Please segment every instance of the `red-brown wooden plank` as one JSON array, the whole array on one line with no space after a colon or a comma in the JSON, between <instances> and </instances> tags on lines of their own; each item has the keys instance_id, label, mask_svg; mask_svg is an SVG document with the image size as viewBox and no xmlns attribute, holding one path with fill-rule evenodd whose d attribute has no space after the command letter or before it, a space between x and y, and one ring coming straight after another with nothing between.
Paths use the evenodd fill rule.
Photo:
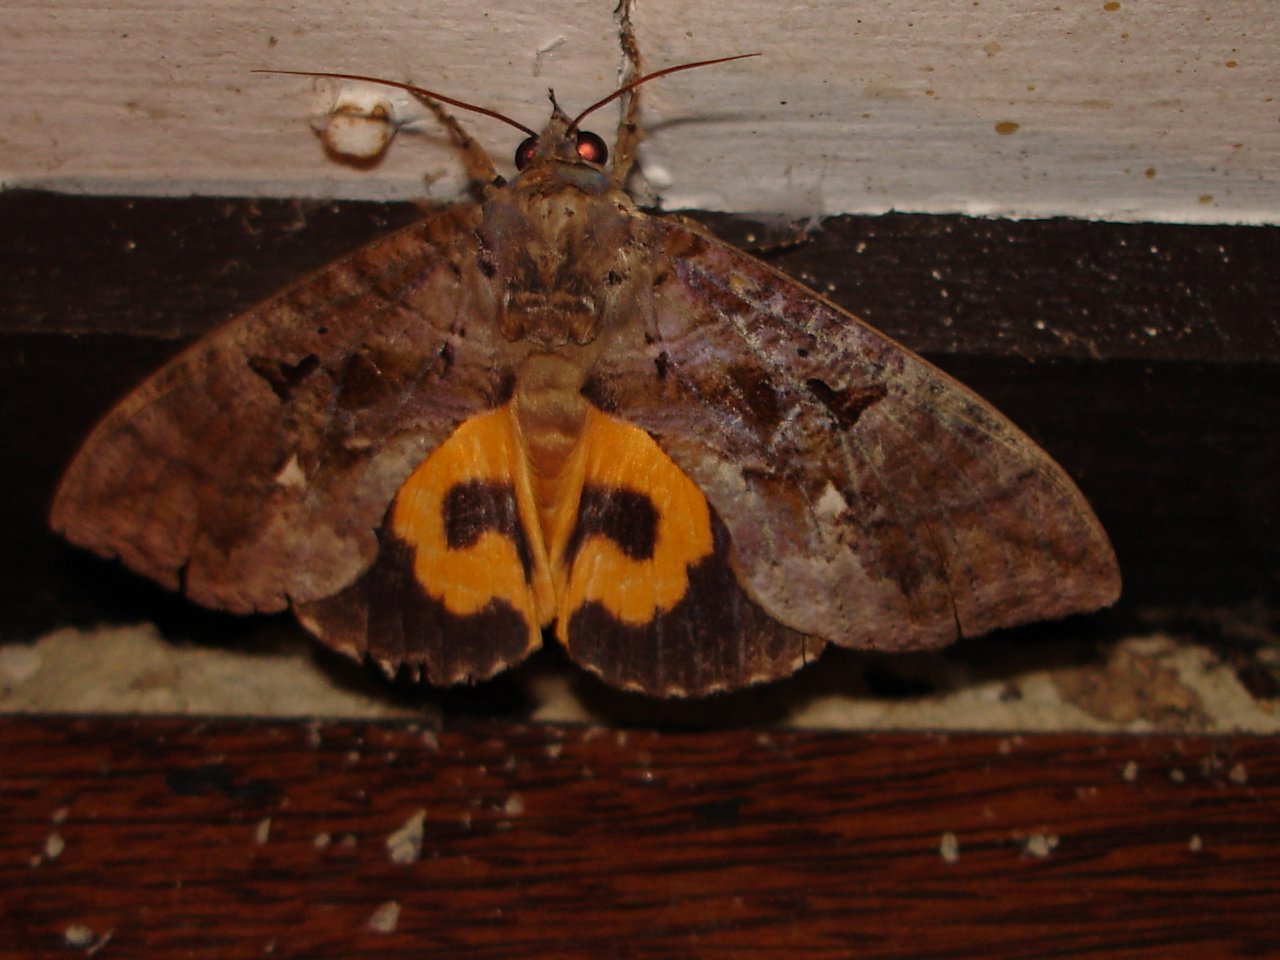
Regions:
<instances>
[{"instance_id":1,"label":"red-brown wooden plank","mask_svg":"<svg viewBox=\"0 0 1280 960\"><path fill-rule=\"evenodd\" d=\"M9 718L0 724L0 956L207 957L529 957L1193 958L1274 956L1280 911L1280 753L1274 740L1247 738L860 735L780 732L663 733L487 724L437 736L402 725L158 720ZM393 863L385 841L419 810L425 811L420 859ZM368 921L389 900L401 908L393 932L375 932ZM939 842L948 831L960 842L958 859L944 861ZM1027 851L1035 837L1058 840L1044 857Z\"/></svg>"}]
</instances>

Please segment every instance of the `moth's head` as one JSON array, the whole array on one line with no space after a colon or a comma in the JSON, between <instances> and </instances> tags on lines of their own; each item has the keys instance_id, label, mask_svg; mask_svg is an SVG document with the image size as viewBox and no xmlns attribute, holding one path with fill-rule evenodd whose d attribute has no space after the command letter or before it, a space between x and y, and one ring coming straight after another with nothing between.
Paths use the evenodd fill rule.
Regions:
<instances>
[{"instance_id":1,"label":"moth's head","mask_svg":"<svg viewBox=\"0 0 1280 960\"><path fill-rule=\"evenodd\" d=\"M556 102L554 91L549 91L553 108L552 115L542 133L529 135L519 146L515 155L515 164L519 172L544 163L557 162L598 171L603 169L609 158L609 151L603 137L581 127L583 120L599 109L631 93L643 84L673 73L758 56L751 53L675 65L637 77L587 107L571 120ZM619 135L632 123L634 106L625 109ZM514 120L491 113L511 125L521 127Z\"/></svg>"},{"instance_id":2,"label":"moth's head","mask_svg":"<svg viewBox=\"0 0 1280 960\"><path fill-rule=\"evenodd\" d=\"M609 152L606 142L599 134L579 128L577 119L570 119L558 105L553 89L550 96L553 107L552 114L541 134L532 134L521 142L515 153L514 161L518 171L522 171L533 163L552 161L602 168L608 160Z\"/></svg>"}]
</instances>

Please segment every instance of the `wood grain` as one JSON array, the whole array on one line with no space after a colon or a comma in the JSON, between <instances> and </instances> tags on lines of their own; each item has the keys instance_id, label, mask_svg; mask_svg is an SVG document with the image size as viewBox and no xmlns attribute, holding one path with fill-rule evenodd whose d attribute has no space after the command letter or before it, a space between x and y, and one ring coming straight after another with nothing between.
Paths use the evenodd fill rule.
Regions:
<instances>
[{"instance_id":1,"label":"wood grain","mask_svg":"<svg viewBox=\"0 0 1280 960\"><path fill-rule=\"evenodd\" d=\"M877 735L735 731L710 734L484 725L438 734L403 725L23 718L0 720L0 890L0 957L62 956L72 935L108 957L741 957L984 958L1023 957L1195 958L1273 956L1280 885L1280 759L1273 739L1061 736L1032 737ZM402 835L395 863L386 842L422 811L420 856ZM400 910L391 933L369 927L374 912L393 900ZM947 832L959 842L953 863L940 852Z\"/></svg>"}]
</instances>

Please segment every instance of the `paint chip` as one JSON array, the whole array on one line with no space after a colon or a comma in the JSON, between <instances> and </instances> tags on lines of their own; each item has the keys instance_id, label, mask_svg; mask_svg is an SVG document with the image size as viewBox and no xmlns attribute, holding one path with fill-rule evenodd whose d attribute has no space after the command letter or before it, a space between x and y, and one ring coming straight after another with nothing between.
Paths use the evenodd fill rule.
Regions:
<instances>
[{"instance_id":1,"label":"paint chip","mask_svg":"<svg viewBox=\"0 0 1280 960\"><path fill-rule=\"evenodd\" d=\"M67 945L75 947L86 947L94 940L94 931L85 924L72 924L65 928L63 936Z\"/></svg>"},{"instance_id":2,"label":"paint chip","mask_svg":"<svg viewBox=\"0 0 1280 960\"><path fill-rule=\"evenodd\" d=\"M108 930L98 937L91 928L83 924L72 924L65 928L63 935L64 941L68 946L84 949L85 956L92 957L101 951L113 937L114 930Z\"/></svg>"},{"instance_id":3,"label":"paint chip","mask_svg":"<svg viewBox=\"0 0 1280 960\"><path fill-rule=\"evenodd\" d=\"M327 116L316 118L313 122L313 128L320 137L327 151L335 158L359 165L371 165L383 156L398 131L394 104L381 93L347 89L340 94Z\"/></svg>"},{"instance_id":4,"label":"paint chip","mask_svg":"<svg viewBox=\"0 0 1280 960\"><path fill-rule=\"evenodd\" d=\"M43 854L45 860L50 861L55 860L62 854L65 849L65 842L61 835L56 831L49 833L44 843Z\"/></svg>"},{"instance_id":5,"label":"paint chip","mask_svg":"<svg viewBox=\"0 0 1280 960\"><path fill-rule=\"evenodd\" d=\"M419 809L397 830L387 837L386 844L391 861L398 864L409 864L420 860L423 837L423 825L426 814L425 809Z\"/></svg>"},{"instance_id":6,"label":"paint chip","mask_svg":"<svg viewBox=\"0 0 1280 960\"><path fill-rule=\"evenodd\" d=\"M258 822L255 828L254 835L254 840L257 845L265 845L269 840L272 823L272 819L268 817Z\"/></svg>"},{"instance_id":7,"label":"paint chip","mask_svg":"<svg viewBox=\"0 0 1280 960\"><path fill-rule=\"evenodd\" d=\"M1059 844L1059 837L1055 834L1045 834L1037 833L1028 837L1023 844L1023 852L1030 856L1042 859L1047 858Z\"/></svg>"},{"instance_id":8,"label":"paint chip","mask_svg":"<svg viewBox=\"0 0 1280 960\"><path fill-rule=\"evenodd\" d=\"M959 858L959 844L958 839L954 832L948 831L942 835L939 846L939 853L944 862L951 864L956 863Z\"/></svg>"},{"instance_id":9,"label":"paint chip","mask_svg":"<svg viewBox=\"0 0 1280 960\"><path fill-rule=\"evenodd\" d=\"M392 933L397 927L401 909L399 903L393 900L381 904L374 912L369 919L367 925L373 931L384 934Z\"/></svg>"}]
</instances>

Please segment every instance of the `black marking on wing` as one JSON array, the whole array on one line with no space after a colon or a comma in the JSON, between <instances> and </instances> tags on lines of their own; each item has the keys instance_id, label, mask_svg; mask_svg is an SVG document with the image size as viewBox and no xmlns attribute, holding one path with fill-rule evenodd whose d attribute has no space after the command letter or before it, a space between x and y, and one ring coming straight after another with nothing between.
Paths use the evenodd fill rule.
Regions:
<instances>
[{"instance_id":1,"label":"black marking on wing","mask_svg":"<svg viewBox=\"0 0 1280 960\"><path fill-rule=\"evenodd\" d=\"M449 549L464 549L475 544L484 532L492 530L510 539L515 544L526 582L531 582L533 563L530 547L520 520L514 492L510 484L496 481L475 480L457 484L450 488L443 501L443 524Z\"/></svg>"},{"instance_id":2,"label":"black marking on wing","mask_svg":"<svg viewBox=\"0 0 1280 960\"><path fill-rule=\"evenodd\" d=\"M334 597L299 605L302 614L319 622L325 641L353 653L370 656L393 672L404 665L417 679L437 684L481 681L521 661L528 651L529 627L521 613L506 602L495 599L475 614L461 615L449 611L442 601L432 598L414 574L414 547L385 528L380 533L381 551L375 563L356 584Z\"/></svg>"},{"instance_id":3,"label":"black marking on wing","mask_svg":"<svg viewBox=\"0 0 1280 960\"><path fill-rule=\"evenodd\" d=\"M571 615L566 630L568 652L576 661L599 672L611 684L640 689L652 695L698 695L789 675L801 663L815 658L826 643L777 623L744 592L729 562L729 535L721 520L712 513L713 552L690 568L688 593L670 610L657 612L649 622L635 626L623 623L596 600L586 603Z\"/></svg>"},{"instance_id":4,"label":"black marking on wing","mask_svg":"<svg viewBox=\"0 0 1280 960\"><path fill-rule=\"evenodd\" d=\"M842 430L847 430L856 424L862 413L885 397L888 389L882 384L874 384L866 387L837 389L833 388L823 380L815 377L805 381L807 387L812 394L828 411Z\"/></svg>"},{"instance_id":5,"label":"black marking on wing","mask_svg":"<svg viewBox=\"0 0 1280 960\"><path fill-rule=\"evenodd\" d=\"M320 366L319 358L313 354L308 354L296 363L292 363L260 355L250 356L248 363L251 370L265 381L276 395L283 401L288 401L296 388L313 372Z\"/></svg>"},{"instance_id":6,"label":"black marking on wing","mask_svg":"<svg viewBox=\"0 0 1280 960\"><path fill-rule=\"evenodd\" d=\"M587 377L580 390L581 395L597 408L607 413L614 413L617 408L616 398L605 382L598 377L593 375Z\"/></svg>"},{"instance_id":7,"label":"black marking on wing","mask_svg":"<svg viewBox=\"0 0 1280 960\"><path fill-rule=\"evenodd\" d=\"M613 541L628 558L639 561L652 558L656 544L658 517L657 510L647 495L628 489L609 489L586 484L582 490L577 519L566 546L564 561L566 568L571 568L578 553L586 539L593 535L601 535Z\"/></svg>"}]
</instances>

